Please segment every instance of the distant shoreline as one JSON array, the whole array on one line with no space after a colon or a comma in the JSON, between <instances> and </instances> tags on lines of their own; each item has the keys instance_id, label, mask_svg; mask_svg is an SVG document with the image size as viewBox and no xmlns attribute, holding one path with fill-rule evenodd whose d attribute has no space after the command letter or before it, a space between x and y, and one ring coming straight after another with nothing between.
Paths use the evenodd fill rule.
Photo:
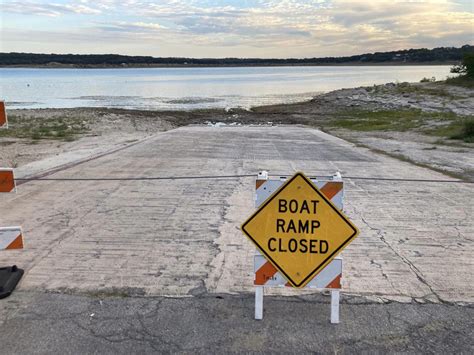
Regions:
<instances>
[{"instance_id":1,"label":"distant shoreline","mask_svg":"<svg viewBox=\"0 0 474 355\"><path fill-rule=\"evenodd\" d=\"M269 58L247 57L200 58L163 56L159 57L115 54L110 53L94 54L27 53L21 52L0 52L0 67L39 68L168 68L255 67L328 66L399 66L450 65L459 64L463 56L474 51L474 46L466 44L460 47L449 47L406 49L392 51L368 53L345 56L337 56L294 58Z\"/></svg>"},{"instance_id":2,"label":"distant shoreline","mask_svg":"<svg viewBox=\"0 0 474 355\"><path fill-rule=\"evenodd\" d=\"M382 66L446 66L458 64L457 61L442 62L437 61L436 61L422 63L418 62L406 62L402 63L398 62L369 63L351 62L344 63L308 64L252 64L245 65L239 64L222 64L218 65L212 64L133 64L111 65L107 64L101 65L89 65L67 64L54 63L38 65L0 65L0 68L21 68L44 69L118 69L141 68L225 68L240 67L244 68L255 67L359 67Z\"/></svg>"}]
</instances>

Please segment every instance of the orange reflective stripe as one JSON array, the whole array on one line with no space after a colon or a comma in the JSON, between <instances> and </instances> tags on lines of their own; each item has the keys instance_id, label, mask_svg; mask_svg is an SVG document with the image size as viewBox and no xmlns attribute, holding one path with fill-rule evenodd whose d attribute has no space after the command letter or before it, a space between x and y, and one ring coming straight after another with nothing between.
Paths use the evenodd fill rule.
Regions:
<instances>
[{"instance_id":1,"label":"orange reflective stripe","mask_svg":"<svg viewBox=\"0 0 474 355\"><path fill-rule=\"evenodd\" d=\"M335 196L341 191L343 187L343 183L341 182L328 182L319 190L330 200Z\"/></svg>"},{"instance_id":2,"label":"orange reflective stripe","mask_svg":"<svg viewBox=\"0 0 474 355\"><path fill-rule=\"evenodd\" d=\"M341 276L343 275L339 275L325 288L331 288L340 289L341 287Z\"/></svg>"},{"instance_id":3,"label":"orange reflective stripe","mask_svg":"<svg viewBox=\"0 0 474 355\"><path fill-rule=\"evenodd\" d=\"M17 249L23 249L23 238L21 234L15 239L15 240L6 247L6 250Z\"/></svg>"},{"instance_id":4,"label":"orange reflective stripe","mask_svg":"<svg viewBox=\"0 0 474 355\"><path fill-rule=\"evenodd\" d=\"M10 192L15 189L15 185L13 171L11 170L0 170L0 192Z\"/></svg>"},{"instance_id":5,"label":"orange reflective stripe","mask_svg":"<svg viewBox=\"0 0 474 355\"><path fill-rule=\"evenodd\" d=\"M7 123L7 119L5 105L3 101L0 101L0 127Z\"/></svg>"},{"instance_id":6,"label":"orange reflective stripe","mask_svg":"<svg viewBox=\"0 0 474 355\"><path fill-rule=\"evenodd\" d=\"M268 180L256 180L256 189L257 189L267 181Z\"/></svg>"},{"instance_id":7,"label":"orange reflective stripe","mask_svg":"<svg viewBox=\"0 0 474 355\"><path fill-rule=\"evenodd\" d=\"M323 288L328 288L341 289L341 276L343 275L339 275L325 287ZM287 287L294 287L288 282L284 285ZM317 276L316 274L315 278Z\"/></svg>"},{"instance_id":8,"label":"orange reflective stripe","mask_svg":"<svg viewBox=\"0 0 474 355\"><path fill-rule=\"evenodd\" d=\"M255 274L255 279L254 284L257 285L263 285L277 273L277 269L269 262L267 261L263 266L259 268Z\"/></svg>"}]
</instances>

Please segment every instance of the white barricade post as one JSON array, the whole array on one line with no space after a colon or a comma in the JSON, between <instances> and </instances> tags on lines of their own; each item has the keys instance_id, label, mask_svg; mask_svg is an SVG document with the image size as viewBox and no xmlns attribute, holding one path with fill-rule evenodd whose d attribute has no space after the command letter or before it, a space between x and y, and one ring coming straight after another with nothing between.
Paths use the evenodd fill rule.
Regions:
<instances>
[{"instance_id":1,"label":"white barricade post","mask_svg":"<svg viewBox=\"0 0 474 355\"><path fill-rule=\"evenodd\" d=\"M259 320L263 319L263 301L264 287L303 287L309 289L328 289L331 293L331 323L339 323L339 303L342 273L342 258L334 256L357 235L358 231L353 224L342 215L344 190L341 175L337 173L330 178L320 179L310 179L318 194L323 194L323 198L329 205L330 212L334 215L340 215L336 218L317 216L317 209L322 200L314 198L303 201L298 209L298 191L309 197L304 189L304 181L299 181L295 194L288 188L286 193L281 191L288 186L287 178L269 179L267 171L263 171L257 175L256 186L255 206L258 210L242 225L242 230L257 246L256 254L254 258L255 312L255 319ZM314 259L313 264L305 269L305 265L294 268L292 264L286 264L285 254L294 253L291 260L294 265L297 252L308 253L313 251L328 255L322 256L322 260ZM328 234L326 223L331 223L336 226L336 243L329 239L311 239L303 240L310 235L317 235L321 231ZM278 219L270 212L259 220L257 216L271 204L280 214ZM303 214L312 218L285 219L284 215L287 211L302 218ZM290 232L294 237L290 239L277 238L279 234L286 236L283 232ZM269 228L262 230L262 225L273 225L270 229L271 233L267 233ZM295 236L299 231L301 239L297 240ZM297 178L304 175L298 173L292 179ZM340 228L339 223L347 224ZM264 235L260 240L258 235ZM275 202L277 196L281 197ZM337 218L343 219L341 223ZM325 226L321 227L324 222Z\"/></svg>"}]
</instances>

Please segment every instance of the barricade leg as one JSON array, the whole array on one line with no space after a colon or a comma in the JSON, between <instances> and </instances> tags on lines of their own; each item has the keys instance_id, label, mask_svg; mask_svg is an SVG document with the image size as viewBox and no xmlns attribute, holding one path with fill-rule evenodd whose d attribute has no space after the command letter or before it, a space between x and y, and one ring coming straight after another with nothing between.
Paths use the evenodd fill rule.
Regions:
<instances>
[{"instance_id":1,"label":"barricade leg","mask_svg":"<svg viewBox=\"0 0 474 355\"><path fill-rule=\"evenodd\" d=\"M256 286L255 293L255 319L258 320L262 320L263 318L263 295L264 287L262 286Z\"/></svg>"},{"instance_id":2,"label":"barricade leg","mask_svg":"<svg viewBox=\"0 0 474 355\"><path fill-rule=\"evenodd\" d=\"M331 290L331 323L334 324L338 324L339 322L339 311L340 295L340 291L338 290Z\"/></svg>"}]
</instances>

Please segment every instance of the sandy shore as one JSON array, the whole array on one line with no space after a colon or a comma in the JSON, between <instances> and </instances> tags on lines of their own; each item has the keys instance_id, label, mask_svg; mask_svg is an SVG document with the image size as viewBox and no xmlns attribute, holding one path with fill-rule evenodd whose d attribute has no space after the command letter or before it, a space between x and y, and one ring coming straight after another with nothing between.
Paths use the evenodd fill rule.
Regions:
<instances>
[{"instance_id":1,"label":"sandy shore","mask_svg":"<svg viewBox=\"0 0 474 355\"><path fill-rule=\"evenodd\" d=\"M297 104L256 107L249 111L236 109L229 111L221 110L171 111L167 112L98 108L49 109L24 109L8 110L12 131L8 134L0 132L0 166L17 168L21 175L27 176L67 163L131 144L163 131L190 124L300 124L312 126L369 148L464 179L474 181L474 144L458 139L449 139L459 120L472 119L474 112L474 90L440 83L408 84L392 84L339 90L317 96L311 101ZM49 124L48 130L63 124L64 131L51 133L41 136L45 130L42 122ZM372 125L358 126L352 123L365 122ZM407 114L400 117L396 116L399 111ZM393 124L397 120L404 125ZM36 132L30 127L35 126Z\"/></svg>"}]
</instances>

